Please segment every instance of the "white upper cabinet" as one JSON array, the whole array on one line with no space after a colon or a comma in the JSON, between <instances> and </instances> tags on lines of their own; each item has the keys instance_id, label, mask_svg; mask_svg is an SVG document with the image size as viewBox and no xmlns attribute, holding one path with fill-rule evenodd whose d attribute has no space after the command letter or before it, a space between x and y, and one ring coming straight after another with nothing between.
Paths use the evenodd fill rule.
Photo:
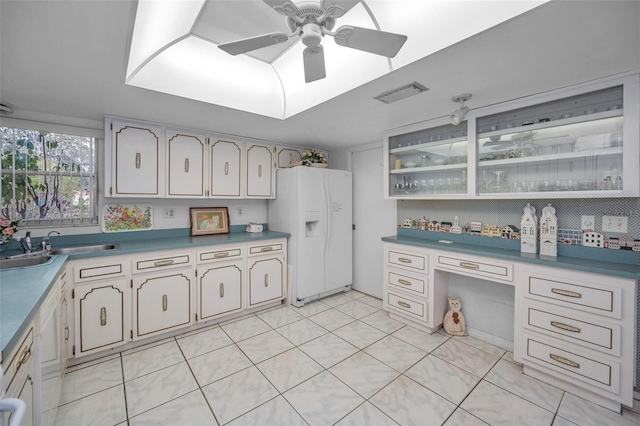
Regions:
<instances>
[{"instance_id":1,"label":"white upper cabinet","mask_svg":"<svg viewBox=\"0 0 640 426\"><path fill-rule=\"evenodd\" d=\"M470 111L465 123L455 126L442 119L410 126L385 134L385 197L398 199L447 198L588 198L635 197L640 195L639 169L640 155L640 86L638 74L629 74L623 77L612 77Z\"/></svg>"},{"instance_id":2,"label":"white upper cabinet","mask_svg":"<svg viewBox=\"0 0 640 426\"><path fill-rule=\"evenodd\" d=\"M246 187L245 198L275 198L274 182L275 176L274 145L246 142Z\"/></svg>"},{"instance_id":3,"label":"white upper cabinet","mask_svg":"<svg viewBox=\"0 0 640 426\"><path fill-rule=\"evenodd\" d=\"M166 133L167 147L166 145L167 157L167 197L180 197L199 198L205 196L205 180L204 175L205 171L206 149L206 144L207 138L203 135L192 134L175 130L167 129Z\"/></svg>"},{"instance_id":4,"label":"white upper cabinet","mask_svg":"<svg viewBox=\"0 0 640 426\"><path fill-rule=\"evenodd\" d=\"M275 172L278 162L275 145L263 142L258 142L188 130L179 130L148 123L109 117L105 117L105 197L166 198L207 198L238 199L247 198L266 199L275 197ZM287 146L281 153L283 167L288 167L291 162L299 161L303 149Z\"/></svg>"},{"instance_id":5,"label":"white upper cabinet","mask_svg":"<svg viewBox=\"0 0 640 426\"><path fill-rule=\"evenodd\" d=\"M210 179L210 196L217 198L240 198L242 195L241 169L242 163L242 142L219 140L212 140L210 150L210 162L211 166Z\"/></svg>"},{"instance_id":6,"label":"white upper cabinet","mask_svg":"<svg viewBox=\"0 0 640 426\"><path fill-rule=\"evenodd\" d=\"M277 161L276 168L288 168L293 163L301 161L302 156L304 152L303 148L284 146L276 146L276 157Z\"/></svg>"},{"instance_id":7,"label":"white upper cabinet","mask_svg":"<svg viewBox=\"0 0 640 426\"><path fill-rule=\"evenodd\" d=\"M164 167L163 138L163 129L160 127L116 121L108 123L111 134L111 165L109 169L111 173L111 179L105 180L111 186L107 192L110 196L119 197L158 197L164 195Z\"/></svg>"}]
</instances>

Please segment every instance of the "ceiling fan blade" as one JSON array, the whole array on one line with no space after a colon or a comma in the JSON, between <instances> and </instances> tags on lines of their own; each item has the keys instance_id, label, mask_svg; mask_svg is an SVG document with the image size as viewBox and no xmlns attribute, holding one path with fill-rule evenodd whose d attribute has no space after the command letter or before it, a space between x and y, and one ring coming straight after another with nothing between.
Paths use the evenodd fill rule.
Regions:
<instances>
[{"instance_id":1,"label":"ceiling fan blade","mask_svg":"<svg viewBox=\"0 0 640 426\"><path fill-rule=\"evenodd\" d=\"M303 52L303 56L305 75L305 82L308 83L325 78L326 76L324 57L324 53L322 45L307 47Z\"/></svg>"},{"instance_id":2,"label":"ceiling fan blade","mask_svg":"<svg viewBox=\"0 0 640 426\"><path fill-rule=\"evenodd\" d=\"M361 1L358 0L323 0L321 5L327 16L334 18L339 18L345 14L357 4Z\"/></svg>"},{"instance_id":3,"label":"ceiling fan blade","mask_svg":"<svg viewBox=\"0 0 640 426\"><path fill-rule=\"evenodd\" d=\"M271 33L239 40L233 42L220 44L218 47L228 53L235 56L236 55L284 42L288 40L288 35L284 33Z\"/></svg>"},{"instance_id":4,"label":"ceiling fan blade","mask_svg":"<svg viewBox=\"0 0 640 426\"><path fill-rule=\"evenodd\" d=\"M277 12L282 15L290 17L298 14L299 10L293 2L289 0L262 0Z\"/></svg>"},{"instance_id":5,"label":"ceiling fan blade","mask_svg":"<svg viewBox=\"0 0 640 426\"><path fill-rule=\"evenodd\" d=\"M380 55L391 58L394 58L407 39L407 36L381 31L352 26L342 26L335 32L334 36L335 42L339 45L356 49Z\"/></svg>"}]
</instances>

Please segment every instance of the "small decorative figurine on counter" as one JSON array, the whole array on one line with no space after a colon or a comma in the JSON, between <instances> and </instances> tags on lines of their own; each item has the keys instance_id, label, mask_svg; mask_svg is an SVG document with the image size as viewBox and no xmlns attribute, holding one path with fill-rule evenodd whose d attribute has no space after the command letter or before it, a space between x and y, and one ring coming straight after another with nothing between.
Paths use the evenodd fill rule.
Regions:
<instances>
[{"instance_id":1,"label":"small decorative figurine on counter","mask_svg":"<svg viewBox=\"0 0 640 426\"><path fill-rule=\"evenodd\" d=\"M427 226L428 220L423 215L423 218L419 219L418 222L418 229L423 231L427 230Z\"/></svg>"},{"instance_id":2,"label":"small decorative figurine on counter","mask_svg":"<svg viewBox=\"0 0 640 426\"><path fill-rule=\"evenodd\" d=\"M407 218L403 220L403 224L402 227L405 228L411 228L412 224L412 219Z\"/></svg>"},{"instance_id":3,"label":"small decorative figurine on counter","mask_svg":"<svg viewBox=\"0 0 640 426\"><path fill-rule=\"evenodd\" d=\"M448 297L448 302L450 309L445 315L443 321L443 327L446 333L455 336L467 336L465 319L461 311L461 303L460 298L454 298Z\"/></svg>"},{"instance_id":4,"label":"small decorative figurine on counter","mask_svg":"<svg viewBox=\"0 0 640 426\"><path fill-rule=\"evenodd\" d=\"M602 234L596 232L590 231L584 231L582 238L582 245L586 247L595 247L602 248L604 245L604 239Z\"/></svg>"},{"instance_id":5,"label":"small decorative figurine on counter","mask_svg":"<svg viewBox=\"0 0 640 426\"><path fill-rule=\"evenodd\" d=\"M462 228L459 224L459 220L458 216L455 216L453 224L450 228L450 232L454 234L461 234L462 232Z\"/></svg>"},{"instance_id":6,"label":"small decorative figurine on counter","mask_svg":"<svg viewBox=\"0 0 640 426\"><path fill-rule=\"evenodd\" d=\"M519 229L514 225L505 225L501 230L501 238L510 239L518 239L519 237Z\"/></svg>"},{"instance_id":7,"label":"small decorative figurine on counter","mask_svg":"<svg viewBox=\"0 0 640 426\"><path fill-rule=\"evenodd\" d=\"M521 229L520 233L521 247L521 253L537 253L537 242L538 238L537 219L536 214L535 216L536 209L528 203L523 210L523 215L521 221Z\"/></svg>"},{"instance_id":8,"label":"small decorative figurine on counter","mask_svg":"<svg viewBox=\"0 0 640 426\"><path fill-rule=\"evenodd\" d=\"M556 209L549 204L542 209L540 221L540 254L554 257L557 256L557 243L558 237L557 218L555 214Z\"/></svg>"},{"instance_id":9,"label":"small decorative figurine on counter","mask_svg":"<svg viewBox=\"0 0 640 426\"><path fill-rule=\"evenodd\" d=\"M470 231L472 235L481 235L482 227L482 223L480 222L473 222L473 220L470 224Z\"/></svg>"}]
</instances>

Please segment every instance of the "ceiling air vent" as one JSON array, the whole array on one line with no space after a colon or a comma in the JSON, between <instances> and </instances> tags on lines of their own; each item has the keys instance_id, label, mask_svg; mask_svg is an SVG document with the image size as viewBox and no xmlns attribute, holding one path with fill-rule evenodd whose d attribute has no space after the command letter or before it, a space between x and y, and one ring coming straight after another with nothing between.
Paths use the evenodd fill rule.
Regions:
<instances>
[{"instance_id":1,"label":"ceiling air vent","mask_svg":"<svg viewBox=\"0 0 640 426\"><path fill-rule=\"evenodd\" d=\"M375 99L388 104L392 103L423 92L429 90L428 88L423 85L416 82L414 82L407 85L382 93L374 98Z\"/></svg>"}]
</instances>

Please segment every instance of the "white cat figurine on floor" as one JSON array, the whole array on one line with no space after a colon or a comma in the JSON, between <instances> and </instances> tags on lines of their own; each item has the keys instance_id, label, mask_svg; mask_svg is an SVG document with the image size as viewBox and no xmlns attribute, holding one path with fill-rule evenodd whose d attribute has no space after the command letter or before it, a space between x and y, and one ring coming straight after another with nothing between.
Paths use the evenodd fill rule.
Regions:
<instances>
[{"instance_id":1,"label":"white cat figurine on floor","mask_svg":"<svg viewBox=\"0 0 640 426\"><path fill-rule=\"evenodd\" d=\"M460 298L454 298L448 297L448 301L450 309L445 315L443 321L443 327L446 332L451 335L456 336L467 336L466 330L465 319L461 311L461 305Z\"/></svg>"}]
</instances>

